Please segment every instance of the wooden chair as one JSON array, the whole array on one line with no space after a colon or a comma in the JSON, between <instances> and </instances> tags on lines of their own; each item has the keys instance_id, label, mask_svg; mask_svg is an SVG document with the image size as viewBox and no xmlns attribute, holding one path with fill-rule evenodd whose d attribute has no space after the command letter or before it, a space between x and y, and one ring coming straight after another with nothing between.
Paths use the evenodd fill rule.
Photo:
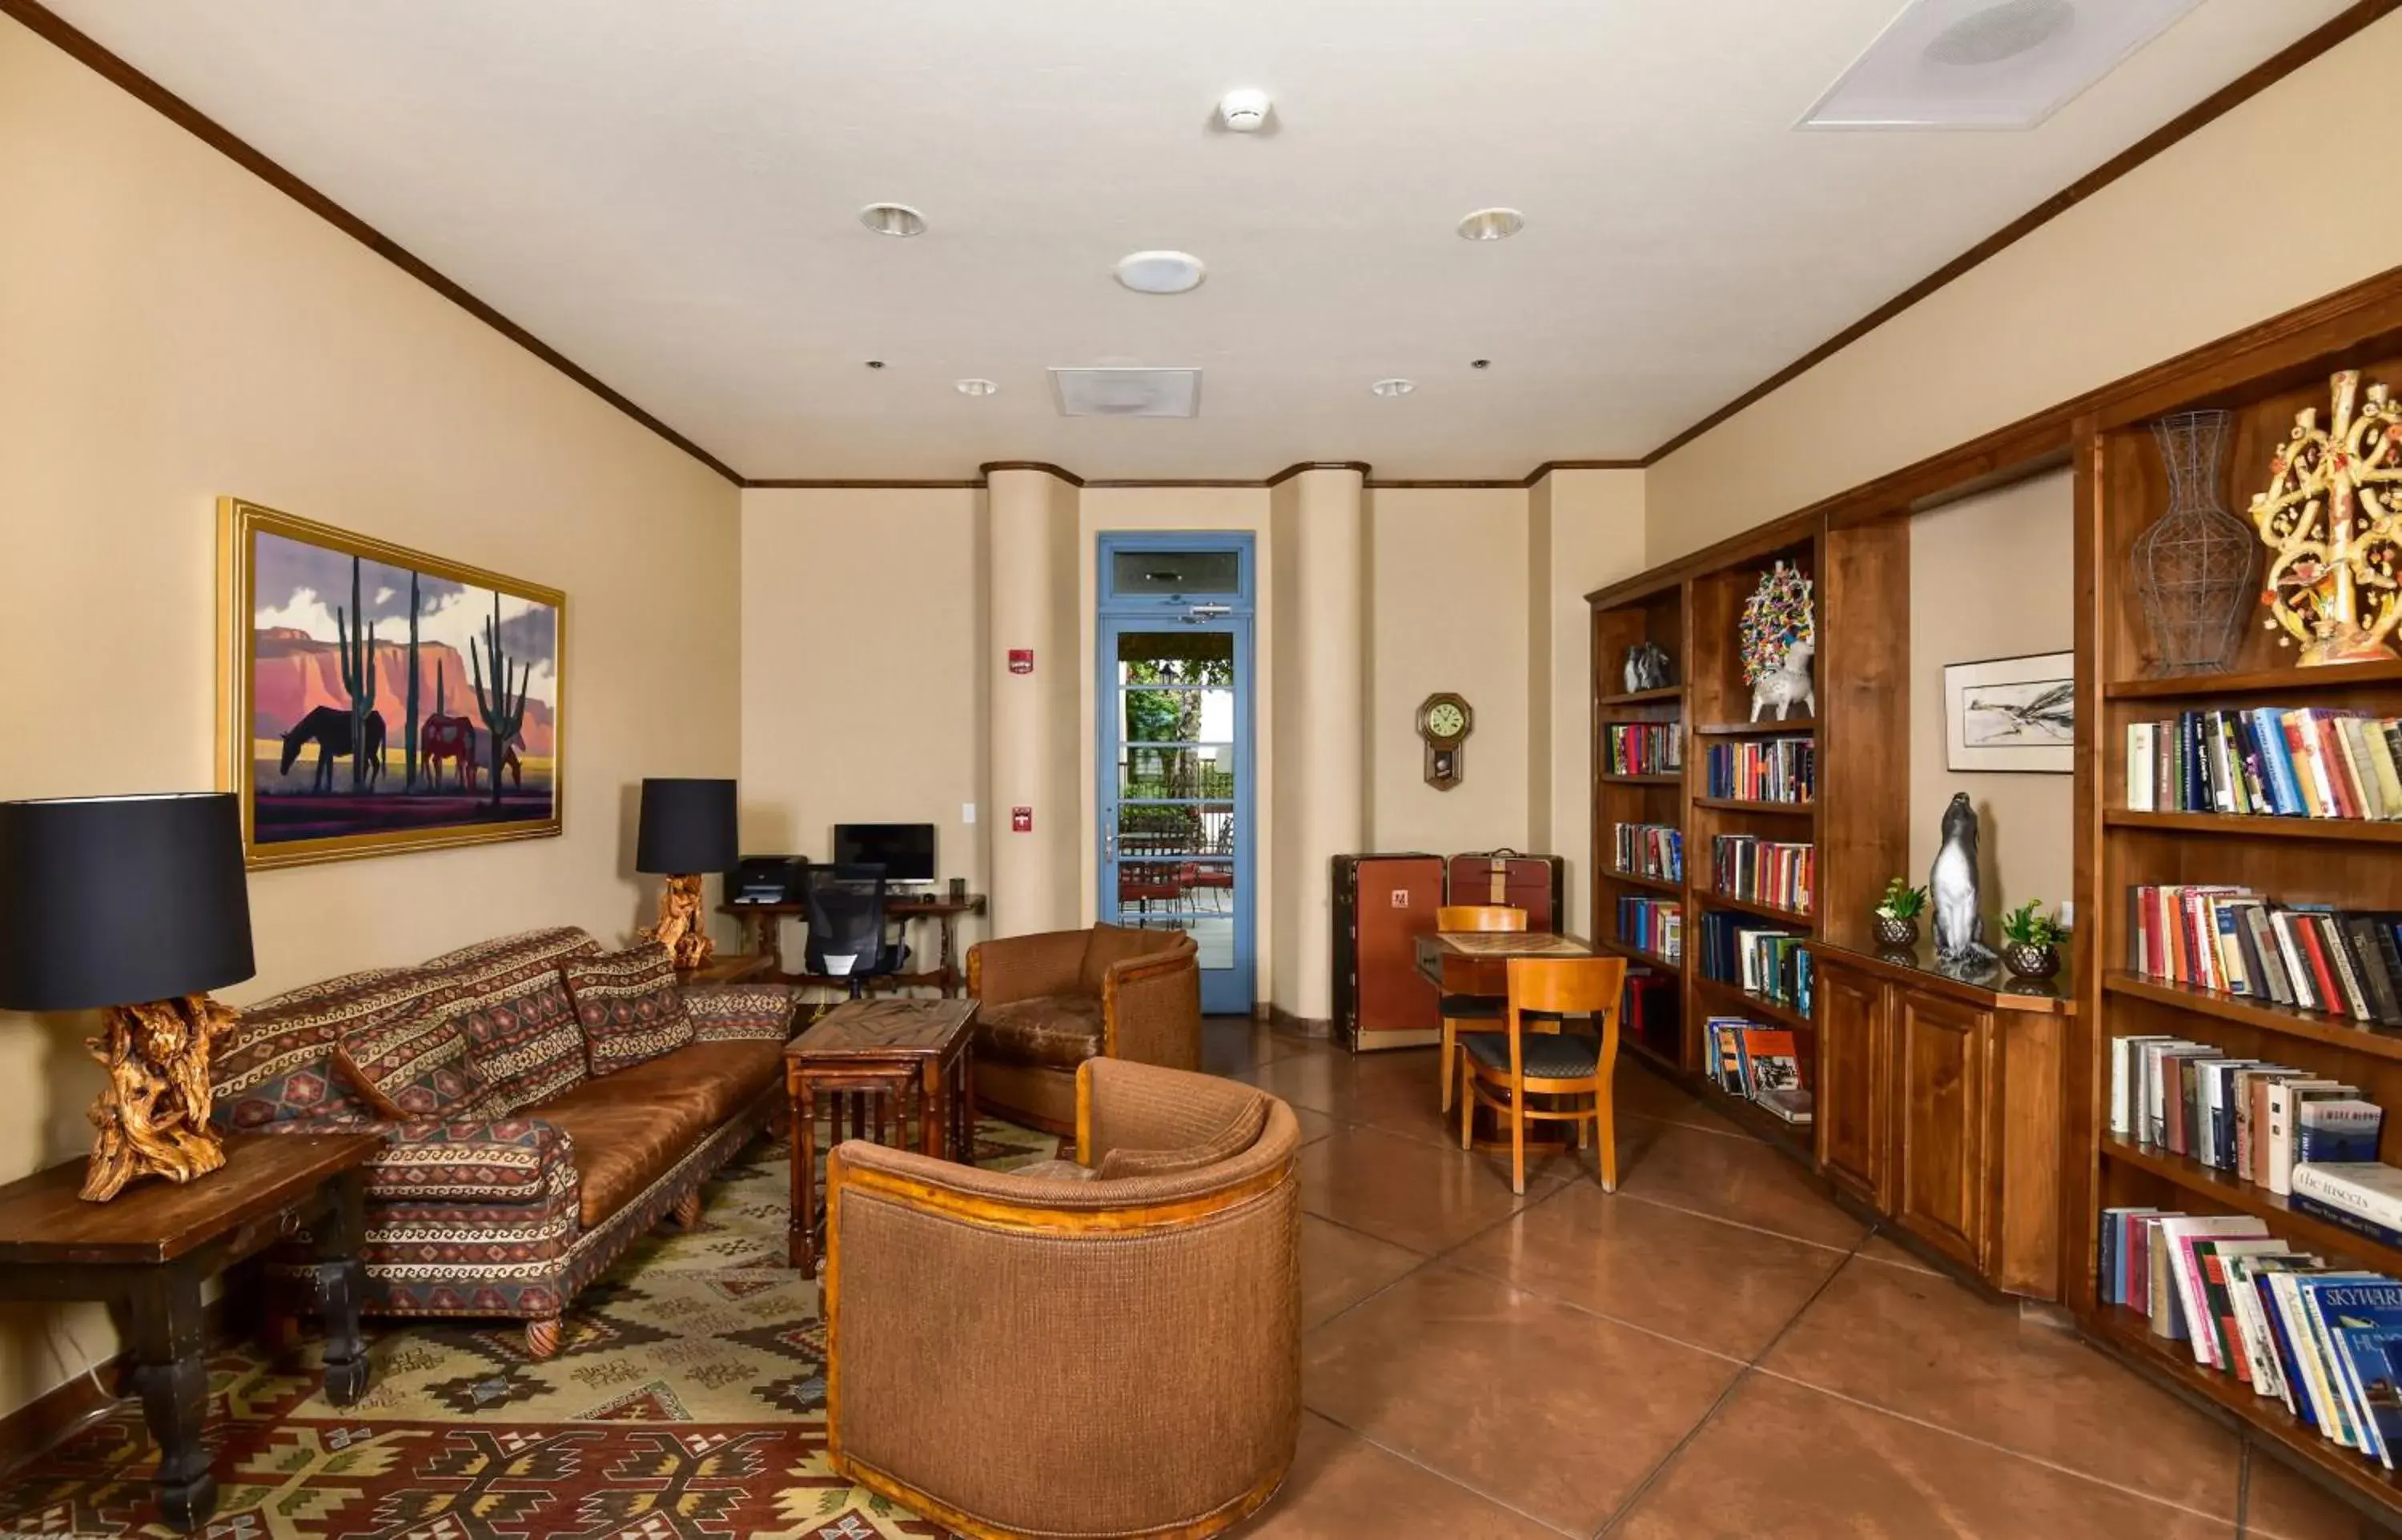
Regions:
<instances>
[{"instance_id":1,"label":"wooden chair","mask_svg":"<svg viewBox=\"0 0 2402 1540\"><path fill-rule=\"evenodd\" d=\"M1453 1104L1453 1066L1460 1021L1498 1023L1502 1013L1500 1001L1484 996L1444 996L1441 1001L1442 1033L1439 1065L1441 1110L1447 1115ZM1436 913L1438 932L1525 932L1528 928L1526 911L1511 905L1441 905Z\"/></svg>"},{"instance_id":2,"label":"wooden chair","mask_svg":"<svg viewBox=\"0 0 2402 1540\"><path fill-rule=\"evenodd\" d=\"M1598 1136L1600 1179L1605 1191L1615 1192L1617 1178L1612 1093L1625 964L1623 957L1601 958L1511 958L1507 965L1509 992L1502 1033L1474 1033L1462 1041L1457 1054L1461 1077L1461 1147L1470 1148L1475 1107L1481 1102L1510 1121L1513 1192L1525 1194L1525 1130L1529 1121L1592 1122ZM1530 1036L1525 1016L1531 1011L1553 1017L1588 1016L1595 1023L1597 1037L1561 1031ZM1592 1098L1591 1106L1532 1107L1528 1095L1551 1098ZM1579 1126L1578 1148L1585 1147L1585 1129Z\"/></svg>"}]
</instances>

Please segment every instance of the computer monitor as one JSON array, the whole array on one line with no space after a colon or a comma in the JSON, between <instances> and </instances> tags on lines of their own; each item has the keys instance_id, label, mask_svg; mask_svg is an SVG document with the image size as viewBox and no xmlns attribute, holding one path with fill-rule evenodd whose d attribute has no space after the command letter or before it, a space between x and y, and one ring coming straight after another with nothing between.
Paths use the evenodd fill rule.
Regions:
<instances>
[{"instance_id":1,"label":"computer monitor","mask_svg":"<svg viewBox=\"0 0 2402 1540\"><path fill-rule=\"evenodd\" d=\"M834 828L833 859L836 865L872 863L883 866L888 883L931 884L936 879L934 829L932 824L838 824Z\"/></svg>"}]
</instances>

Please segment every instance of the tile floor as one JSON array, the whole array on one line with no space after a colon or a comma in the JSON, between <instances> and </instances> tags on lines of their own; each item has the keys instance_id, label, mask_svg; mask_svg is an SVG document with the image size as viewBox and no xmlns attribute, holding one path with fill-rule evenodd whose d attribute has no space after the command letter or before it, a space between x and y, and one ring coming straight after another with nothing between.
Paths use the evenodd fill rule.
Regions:
<instances>
[{"instance_id":1,"label":"tile floor","mask_svg":"<svg viewBox=\"0 0 2402 1540\"><path fill-rule=\"evenodd\" d=\"M1268 1088L1295 1107L1304 1126L1305 1425L1299 1459L1284 1492L1242 1533L1265 1537L1816 1536L2347 1540L2369 1533L2354 1510L2245 1445L2233 1426L2158 1389L2045 1320L1960 1286L1831 1203L1788 1161L1672 1084L1632 1065L1620 1071L1621 1193L1561 1157L1530 1166L1527 1195L1512 1196L1504 1164L1462 1151L1437 1108L1432 1050L1360 1056L1227 1018L1208 1024L1205 1067Z\"/></svg>"}]
</instances>

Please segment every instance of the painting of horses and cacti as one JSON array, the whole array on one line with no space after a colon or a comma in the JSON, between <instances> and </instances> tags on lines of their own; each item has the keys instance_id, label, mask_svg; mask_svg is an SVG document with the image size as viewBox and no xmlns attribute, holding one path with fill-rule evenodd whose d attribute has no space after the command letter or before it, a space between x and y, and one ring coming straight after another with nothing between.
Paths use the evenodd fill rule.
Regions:
<instances>
[{"instance_id":1,"label":"painting of horses and cacti","mask_svg":"<svg viewBox=\"0 0 2402 1540\"><path fill-rule=\"evenodd\" d=\"M243 793L246 845L253 866L274 866L413 848L555 834L559 831L563 595L226 498L220 508L227 614L226 768Z\"/></svg>"}]
</instances>

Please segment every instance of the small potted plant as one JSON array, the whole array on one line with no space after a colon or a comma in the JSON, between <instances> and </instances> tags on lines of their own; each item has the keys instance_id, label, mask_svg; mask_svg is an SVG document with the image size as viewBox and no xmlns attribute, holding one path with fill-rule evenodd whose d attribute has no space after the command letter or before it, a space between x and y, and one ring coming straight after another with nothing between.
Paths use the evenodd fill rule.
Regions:
<instances>
[{"instance_id":1,"label":"small potted plant","mask_svg":"<svg viewBox=\"0 0 2402 1540\"><path fill-rule=\"evenodd\" d=\"M2005 941L1999 956L2006 969L2014 975L2037 982L2056 976L2062 963L2057 947L2066 933L2051 915L2040 913L2041 901L2032 900L2005 914L2002 924Z\"/></svg>"},{"instance_id":2,"label":"small potted plant","mask_svg":"<svg viewBox=\"0 0 2402 1540\"><path fill-rule=\"evenodd\" d=\"M1874 938L1881 946L1907 947L1915 945L1919 939L1917 917L1924 910L1928 896L1926 887L1907 886L1899 876L1891 879L1875 911Z\"/></svg>"}]
</instances>

